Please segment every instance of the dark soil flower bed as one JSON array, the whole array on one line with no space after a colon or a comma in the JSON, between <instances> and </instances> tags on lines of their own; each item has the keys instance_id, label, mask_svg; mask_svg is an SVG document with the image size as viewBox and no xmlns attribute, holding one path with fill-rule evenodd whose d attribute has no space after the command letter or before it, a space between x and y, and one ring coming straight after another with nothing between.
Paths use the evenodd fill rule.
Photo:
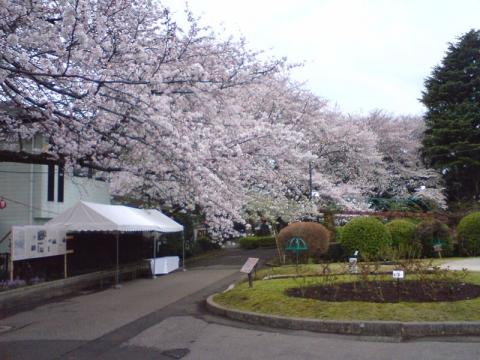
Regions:
<instances>
[{"instance_id":1,"label":"dark soil flower bed","mask_svg":"<svg viewBox=\"0 0 480 360\"><path fill-rule=\"evenodd\" d=\"M337 302L348 301L360 301L384 303L403 302L414 302L453 301L466 300L480 297L480 285L457 282L408 280L406 281L401 281L397 287L397 281L378 281L338 283L327 285L313 286L302 288L291 288L286 291L287 295L295 297L300 297L314 299L324 301L333 301Z\"/></svg>"}]
</instances>

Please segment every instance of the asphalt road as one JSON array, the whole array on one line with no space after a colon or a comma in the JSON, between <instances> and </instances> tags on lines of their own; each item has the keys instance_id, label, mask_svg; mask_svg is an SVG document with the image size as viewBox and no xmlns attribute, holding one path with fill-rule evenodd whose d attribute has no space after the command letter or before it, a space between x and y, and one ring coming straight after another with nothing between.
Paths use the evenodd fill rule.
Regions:
<instances>
[{"instance_id":1,"label":"asphalt road","mask_svg":"<svg viewBox=\"0 0 480 360\"><path fill-rule=\"evenodd\" d=\"M211 315L204 310L203 301L211 293L222 290L241 276L238 269L248 256L258 255L264 258L269 256L269 252L257 254L238 250L230 250L225 253L190 264L188 271L174 273L154 280L144 279L125 283L121 290L109 289L47 304L0 320L0 359L223 359L436 359L480 359L480 339L474 338L425 339L412 342L399 342L395 339L383 338L364 338L319 334L266 328L235 322Z\"/></svg>"}]
</instances>

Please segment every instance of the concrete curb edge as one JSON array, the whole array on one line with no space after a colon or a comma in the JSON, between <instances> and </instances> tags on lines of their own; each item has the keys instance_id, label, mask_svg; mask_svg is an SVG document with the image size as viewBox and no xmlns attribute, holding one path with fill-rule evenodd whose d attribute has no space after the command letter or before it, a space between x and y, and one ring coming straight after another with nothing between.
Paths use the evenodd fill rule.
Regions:
<instances>
[{"instance_id":1,"label":"concrete curb edge","mask_svg":"<svg viewBox=\"0 0 480 360\"><path fill-rule=\"evenodd\" d=\"M206 303L207 309L214 314L226 317L231 319L264 326L294 330L303 330L322 333L344 334L349 335L382 336L405 338L413 338L433 336L480 336L480 322L407 322L385 321L345 321L323 320L300 318L293 318L242 311L234 309L230 309L216 303L213 299L216 293L207 298Z\"/></svg>"}]
</instances>

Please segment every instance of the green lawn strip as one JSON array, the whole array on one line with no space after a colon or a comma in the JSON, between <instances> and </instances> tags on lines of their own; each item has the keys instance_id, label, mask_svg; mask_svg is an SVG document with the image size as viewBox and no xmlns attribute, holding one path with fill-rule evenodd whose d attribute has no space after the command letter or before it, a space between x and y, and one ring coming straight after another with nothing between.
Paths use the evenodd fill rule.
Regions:
<instances>
[{"instance_id":1,"label":"green lawn strip","mask_svg":"<svg viewBox=\"0 0 480 360\"><path fill-rule=\"evenodd\" d=\"M298 264L298 271L295 265L288 265L264 268L258 271L257 278L261 279L267 276L286 275L293 275L297 274L306 275L316 275L321 274L325 265L319 264ZM433 266L439 266L445 263L458 260L467 259L456 257L454 258L423 259L421 260L427 264L431 262ZM345 273L348 269L348 264L345 262L329 263L329 269L335 273ZM381 265L378 271L391 271L398 267L394 265Z\"/></svg>"},{"instance_id":2,"label":"green lawn strip","mask_svg":"<svg viewBox=\"0 0 480 360\"><path fill-rule=\"evenodd\" d=\"M317 264L299 264L298 268L294 265L289 265L274 267L269 267L261 269L257 273L257 278L263 278L267 276L286 275L302 274L303 275L317 275L322 269L321 265ZM328 266L333 270L338 271L341 269L346 270L347 266L345 263L335 263Z\"/></svg>"},{"instance_id":3,"label":"green lawn strip","mask_svg":"<svg viewBox=\"0 0 480 360\"><path fill-rule=\"evenodd\" d=\"M328 320L356 320L425 321L480 321L480 298L462 301L448 302L413 303L409 302L379 304L381 303L357 302L330 302L290 297L285 294L285 289L302 285L307 286L314 283L315 277L302 283L303 280L286 279L261 281L254 281L254 288L249 288L247 283L241 283L231 291L217 295L213 300L226 307L253 312L291 317L310 318ZM480 284L480 273L472 273L466 278L469 282ZM351 281L351 277L342 277L341 281ZM315 283L320 284L322 280L318 278Z\"/></svg>"}]
</instances>

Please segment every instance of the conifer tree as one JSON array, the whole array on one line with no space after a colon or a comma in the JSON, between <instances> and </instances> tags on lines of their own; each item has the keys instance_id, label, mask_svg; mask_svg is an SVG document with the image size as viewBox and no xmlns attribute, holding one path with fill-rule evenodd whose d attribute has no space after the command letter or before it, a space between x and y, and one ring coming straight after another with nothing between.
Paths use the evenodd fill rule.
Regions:
<instances>
[{"instance_id":1,"label":"conifer tree","mask_svg":"<svg viewBox=\"0 0 480 360\"><path fill-rule=\"evenodd\" d=\"M425 88L421 100L428 110L425 115L426 129L423 141L423 153L426 161L442 172L446 185L449 202L480 200L480 30L471 30L459 38L456 43L450 43L445 56L441 63L433 69L431 76L425 80Z\"/></svg>"}]
</instances>

